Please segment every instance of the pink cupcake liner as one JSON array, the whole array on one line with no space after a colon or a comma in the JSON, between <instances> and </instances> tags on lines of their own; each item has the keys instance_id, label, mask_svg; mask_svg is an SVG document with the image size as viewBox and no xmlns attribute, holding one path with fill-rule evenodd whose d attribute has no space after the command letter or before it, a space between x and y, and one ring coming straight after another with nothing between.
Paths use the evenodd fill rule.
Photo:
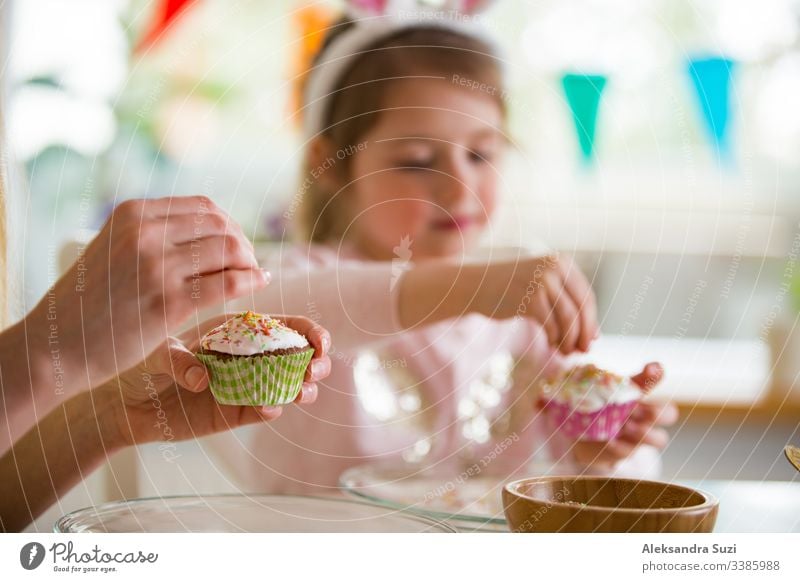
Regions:
<instances>
[{"instance_id":1,"label":"pink cupcake liner","mask_svg":"<svg viewBox=\"0 0 800 582\"><path fill-rule=\"evenodd\" d=\"M600 410L589 413L573 410L569 404L558 403L551 400L544 403L544 408L549 420L557 430L561 431L570 438L591 441L607 441L615 438L637 404L636 401L620 404L610 404Z\"/></svg>"}]
</instances>

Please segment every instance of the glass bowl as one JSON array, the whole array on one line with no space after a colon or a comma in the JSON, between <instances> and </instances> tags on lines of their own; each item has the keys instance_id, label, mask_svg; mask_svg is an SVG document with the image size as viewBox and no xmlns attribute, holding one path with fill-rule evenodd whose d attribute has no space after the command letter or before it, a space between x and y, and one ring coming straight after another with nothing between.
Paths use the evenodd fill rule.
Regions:
<instances>
[{"instance_id":1,"label":"glass bowl","mask_svg":"<svg viewBox=\"0 0 800 582\"><path fill-rule=\"evenodd\" d=\"M501 494L504 483L509 480L509 476L470 475L455 468L442 466L425 468L399 463L384 462L357 466L346 471L340 476L339 483L341 488L352 497L382 506L388 509L400 510L439 521L446 521L461 531L508 531L503 511Z\"/></svg>"},{"instance_id":2,"label":"glass bowl","mask_svg":"<svg viewBox=\"0 0 800 582\"><path fill-rule=\"evenodd\" d=\"M412 515L385 507L344 499L315 497L268 495L211 495L207 496L182 496L151 498L109 503L72 512L60 518L53 529L57 532L339 532L454 533L454 528L424 516Z\"/></svg>"}]
</instances>

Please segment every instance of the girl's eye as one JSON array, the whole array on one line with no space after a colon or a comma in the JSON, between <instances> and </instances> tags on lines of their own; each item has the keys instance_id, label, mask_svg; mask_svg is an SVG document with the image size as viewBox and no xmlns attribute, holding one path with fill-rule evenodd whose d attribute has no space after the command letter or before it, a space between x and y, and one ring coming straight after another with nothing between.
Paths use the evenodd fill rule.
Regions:
<instances>
[{"instance_id":1,"label":"girl's eye","mask_svg":"<svg viewBox=\"0 0 800 582\"><path fill-rule=\"evenodd\" d=\"M407 170L414 171L412 170L430 169L433 164L432 160L420 159L410 159L401 161L396 164L396 168L400 170Z\"/></svg>"},{"instance_id":2,"label":"girl's eye","mask_svg":"<svg viewBox=\"0 0 800 582\"><path fill-rule=\"evenodd\" d=\"M491 162L492 158L492 153L488 151L481 151L471 150L469 153L469 160L473 162L482 163L486 163Z\"/></svg>"}]
</instances>

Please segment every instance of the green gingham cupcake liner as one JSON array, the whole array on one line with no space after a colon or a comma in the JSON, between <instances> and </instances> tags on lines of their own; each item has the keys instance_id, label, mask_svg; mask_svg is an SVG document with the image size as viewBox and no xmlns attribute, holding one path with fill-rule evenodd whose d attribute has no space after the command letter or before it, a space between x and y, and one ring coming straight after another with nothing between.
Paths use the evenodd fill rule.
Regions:
<instances>
[{"instance_id":1,"label":"green gingham cupcake liner","mask_svg":"<svg viewBox=\"0 0 800 582\"><path fill-rule=\"evenodd\" d=\"M210 388L218 403L227 405L272 406L286 404L295 400L301 390L306 369L313 355L313 347L299 352L291 354L219 358L215 355L199 353L195 355L207 366L210 379Z\"/></svg>"}]
</instances>

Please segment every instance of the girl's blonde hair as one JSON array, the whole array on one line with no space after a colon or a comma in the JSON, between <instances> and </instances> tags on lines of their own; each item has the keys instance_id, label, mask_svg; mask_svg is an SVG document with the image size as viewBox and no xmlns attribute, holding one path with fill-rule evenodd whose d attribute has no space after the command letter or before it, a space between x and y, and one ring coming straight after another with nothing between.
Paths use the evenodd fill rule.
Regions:
<instances>
[{"instance_id":1,"label":"girl's blonde hair","mask_svg":"<svg viewBox=\"0 0 800 582\"><path fill-rule=\"evenodd\" d=\"M446 83L459 79L468 79L476 85L496 89L486 93L495 97L505 115L501 69L489 46L477 39L457 32L422 26L396 33L369 47L356 57L343 77L332 91L325 108L323 134L335 151L346 151L359 143L360 139L375 123L383 105L383 98L393 83L403 78L425 75L442 77ZM311 180L302 197L298 212L297 228L302 239L311 242L324 242L339 239L344 233L346 196L328 191L317 180ZM331 28L316 59L333 40L353 25L351 21L344 20ZM344 181L348 173L350 156L346 156L330 170ZM305 176L311 176L310 160L306 159Z\"/></svg>"}]
</instances>

